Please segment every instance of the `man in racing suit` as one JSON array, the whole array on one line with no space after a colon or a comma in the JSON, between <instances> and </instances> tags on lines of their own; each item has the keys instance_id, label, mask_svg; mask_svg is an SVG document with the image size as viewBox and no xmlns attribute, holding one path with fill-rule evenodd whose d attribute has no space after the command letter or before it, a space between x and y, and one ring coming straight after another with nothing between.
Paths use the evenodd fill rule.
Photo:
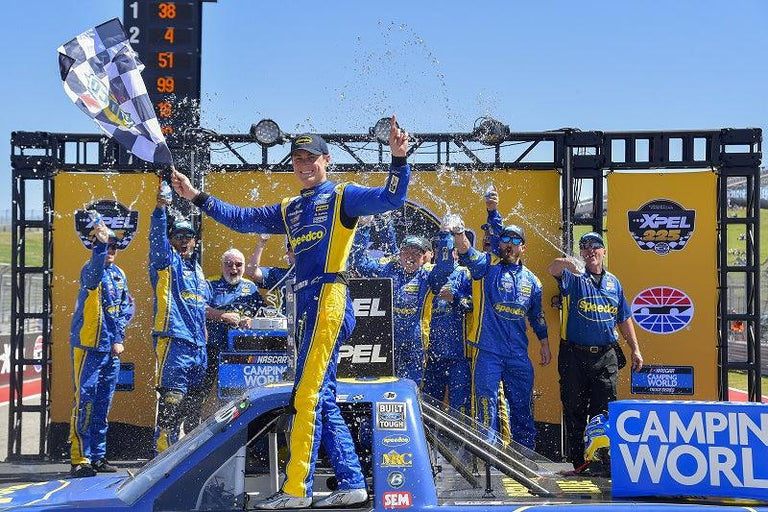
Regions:
<instances>
[{"instance_id":1,"label":"man in racing suit","mask_svg":"<svg viewBox=\"0 0 768 512\"><path fill-rule=\"evenodd\" d=\"M327 180L327 167L330 162L328 146L320 136L313 134L300 135L292 141L291 154L294 173L303 186L299 196L286 198L279 204L257 208L243 208L228 204L195 189L184 175L174 171L171 181L177 193L191 201L214 219L239 232L288 234L296 259L296 336L298 353L296 374L291 404L294 412L289 443L290 453L286 468L286 478L281 491L254 506L264 509L305 508L312 505L313 474L321 439L332 463L339 483L337 490L315 503L314 507L332 507L356 505L367 501L366 485L350 433L335 402L336 384L335 374L339 348L350 336L355 324L354 313L346 284L346 265L358 217L387 211L403 206L410 175L410 167L406 162L409 135L398 128L394 115L391 120L389 143L392 154L392 163L385 187L363 187L348 183L336 184Z\"/></svg>"},{"instance_id":2,"label":"man in racing suit","mask_svg":"<svg viewBox=\"0 0 768 512\"><path fill-rule=\"evenodd\" d=\"M533 369L529 356L525 320L526 316L540 343L541 365L549 364L551 358L546 324L541 305L541 284L538 278L522 264L521 257L525 249L525 234L520 226L508 225L500 232L498 249L500 260L493 264L491 254L482 253L471 247L462 226L457 226L453 230L460 263L468 267L475 282L473 289L473 304L479 311L479 319L470 338L478 349L473 370L478 420L488 429L490 441L495 439L494 426L497 422L499 381L504 383L504 394L511 407L510 415L512 439L524 446L533 449L535 445L535 430L532 411Z\"/></svg>"},{"instance_id":3,"label":"man in racing suit","mask_svg":"<svg viewBox=\"0 0 768 512\"><path fill-rule=\"evenodd\" d=\"M470 401L471 381L470 356L465 342L466 316L472 308L472 279L467 269L458 265L453 239L449 231L440 231L436 254L439 259L444 255L453 261L452 268L446 282L433 297L429 334L429 341L426 354L426 366L422 388L424 393L442 402L447 387L450 407L466 415L470 415Z\"/></svg>"},{"instance_id":4,"label":"man in racing suit","mask_svg":"<svg viewBox=\"0 0 768 512\"><path fill-rule=\"evenodd\" d=\"M160 453L177 441L182 423L187 432L199 423L201 407L205 393L205 376L207 364L205 320L206 306L210 299L210 289L194 254L196 242L196 233L191 223L185 220L175 221L168 235L165 207L171 200L158 194L157 205L151 216L149 242L150 247L149 262L150 281L154 292L154 323L152 333L157 363L156 388L159 394L158 411L155 432L155 452Z\"/></svg>"},{"instance_id":5,"label":"man in racing suit","mask_svg":"<svg viewBox=\"0 0 768 512\"><path fill-rule=\"evenodd\" d=\"M118 470L106 461L107 418L117 383L125 329L134 314L134 301L129 293L125 273L114 263L118 240L114 232L101 222L94 226L94 239L91 259L83 266L80 276L80 288L71 327L70 343L73 366L74 398L70 428L71 475L75 477L93 476L98 472L114 472Z\"/></svg>"}]
</instances>

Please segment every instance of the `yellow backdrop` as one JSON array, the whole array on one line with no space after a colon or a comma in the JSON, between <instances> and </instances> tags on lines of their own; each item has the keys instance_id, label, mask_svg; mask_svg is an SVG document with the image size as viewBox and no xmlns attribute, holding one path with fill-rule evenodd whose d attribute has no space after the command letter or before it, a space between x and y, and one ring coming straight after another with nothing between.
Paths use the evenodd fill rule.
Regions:
<instances>
[{"instance_id":1,"label":"yellow backdrop","mask_svg":"<svg viewBox=\"0 0 768 512\"><path fill-rule=\"evenodd\" d=\"M543 303L551 337L550 344L554 353L553 363L546 367L539 367L539 345L533 333L529 331L530 355L535 367L535 420L551 423L560 423L559 379L556 366L559 327L557 310L549 306L551 297L557 294L556 282L546 274L546 267L559 253L561 231L559 190L561 185L556 171L499 171L468 172L444 171L414 173L408 193L408 200L418 204L440 220L448 210L461 214L468 228L478 232L486 219L486 210L482 195L487 182L493 182L500 194L500 210L506 224L513 223L521 225L527 232L527 247L523 262L541 279L544 288ZM206 177L206 191L228 202L243 206L260 206L279 202L283 197L297 195L300 185L292 173L247 172L243 173L213 173ZM256 235L244 235L233 232L206 217L203 222L204 271L210 278L220 273L220 254L232 246L240 249L248 259L256 242ZM335 182L352 181L363 185L376 186L383 185L387 173L331 173L330 178ZM269 240L262 261L262 265L284 265L285 237L279 236Z\"/></svg>"},{"instance_id":2,"label":"yellow backdrop","mask_svg":"<svg viewBox=\"0 0 768 512\"><path fill-rule=\"evenodd\" d=\"M625 398L657 398L717 400L717 355L716 318L717 262L716 175L709 171L680 173L615 173L608 176L608 251L610 255L610 271L617 275L623 286L629 305L637 294L649 288L665 286L675 288L687 294L694 306L694 314L689 324L678 331L667 334L656 334L635 325L645 364L667 366L694 366L694 394L685 396L629 395L629 371L621 371L620 395ZM659 254L653 250L643 250L633 237L629 229L628 212L637 211L650 201L668 200L678 204L685 210L695 210L694 231L682 249L674 249L665 254ZM664 215L664 210L660 209L657 214ZM676 228L674 220L669 227Z\"/></svg>"},{"instance_id":3,"label":"yellow backdrop","mask_svg":"<svg viewBox=\"0 0 768 512\"><path fill-rule=\"evenodd\" d=\"M150 427L154 425L156 400L154 388L155 358L151 338L153 297L147 269L148 253L149 218L155 203L157 177L152 174L61 173L54 178L56 216L53 223L53 290L52 294L53 320L51 422L68 424L71 412L73 388L69 341L69 329L79 288L80 270L91 255L80 240L75 229L75 212L98 200L113 200L121 203L130 210L139 212L137 230L129 246L118 253L115 262L126 273L129 289L136 301L136 313L126 332L124 353L120 360L135 363L135 389L131 391L117 392L109 418L110 422L120 422L130 425Z\"/></svg>"}]
</instances>

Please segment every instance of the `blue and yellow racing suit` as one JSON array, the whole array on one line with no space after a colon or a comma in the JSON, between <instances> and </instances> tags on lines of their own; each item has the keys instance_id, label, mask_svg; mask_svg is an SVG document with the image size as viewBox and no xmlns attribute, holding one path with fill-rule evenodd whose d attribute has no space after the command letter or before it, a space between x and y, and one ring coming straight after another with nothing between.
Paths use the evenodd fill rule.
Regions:
<instances>
[{"instance_id":1,"label":"blue and yellow racing suit","mask_svg":"<svg viewBox=\"0 0 768 512\"><path fill-rule=\"evenodd\" d=\"M116 264L105 265L107 254L107 244L95 242L91 258L81 270L80 284L75 311L71 325L70 340L75 394L70 426L71 456L72 465L84 464L104 458L106 454L107 419L116 386L120 368L120 359L111 353L113 344L122 344L126 327L134 315L134 302L129 292L125 274Z\"/></svg>"},{"instance_id":2,"label":"blue and yellow racing suit","mask_svg":"<svg viewBox=\"0 0 768 512\"><path fill-rule=\"evenodd\" d=\"M349 430L336 403L336 366L339 348L350 336L355 325L355 318L346 282L346 265L358 218L399 208L404 202L411 171L404 158L394 158L385 187L370 188L346 183L338 184L326 181L312 188L303 190L299 196L286 198L279 204L256 208L236 207L202 193L193 202L212 218L236 231L279 234L287 233L295 255L296 333L298 356L292 403L295 414L292 421L290 440L290 452L283 491L294 496L311 496L314 469L320 444L324 446L334 467L340 489L365 488L365 482Z\"/></svg>"},{"instance_id":3,"label":"blue and yellow racing suit","mask_svg":"<svg viewBox=\"0 0 768 512\"><path fill-rule=\"evenodd\" d=\"M184 259L170 245L166 232L167 221L164 209L156 208L151 215L149 240L150 244L149 271L151 285L154 291L154 323L152 332L157 362L156 388L160 394L155 439L158 454L177 441L182 422L189 432L199 420L200 408L205 390L205 376L207 364L205 314L206 303L210 300L210 289L196 258Z\"/></svg>"},{"instance_id":4,"label":"blue and yellow racing suit","mask_svg":"<svg viewBox=\"0 0 768 512\"><path fill-rule=\"evenodd\" d=\"M504 394L510 405L511 434L513 439L526 447L533 448L535 443L535 430L532 412L533 368L528 352L528 340L526 332L526 317L539 340L547 338L547 328L541 305L542 288L539 279L522 264L508 264L501 261L492 264L492 255L479 252L471 247L467 253L460 255L460 263L467 266L473 278L473 303L477 318L469 337L470 342L478 348L473 366L477 413L482 424L489 429L489 438L494 440L498 409L498 392L500 380L504 385Z\"/></svg>"}]
</instances>

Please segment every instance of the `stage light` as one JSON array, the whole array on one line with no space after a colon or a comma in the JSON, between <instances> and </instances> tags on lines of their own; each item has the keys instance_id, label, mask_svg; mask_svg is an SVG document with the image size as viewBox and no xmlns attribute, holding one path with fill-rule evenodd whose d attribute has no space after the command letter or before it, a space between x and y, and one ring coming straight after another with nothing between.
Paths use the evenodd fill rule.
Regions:
<instances>
[{"instance_id":1,"label":"stage light","mask_svg":"<svg viewBox=\"0 0 768 512\"><path fill-rule=\"evenodd\" d=\"M486 145L496 145L504 141L510 133L510 127L488 116L484 116L476 119L472 134L474 139Z\"/></svg>"},{"instance_id":2,"label":"stage light","mask_svg":"<svg viewBox=\"0 0 768 512\"><path fill-rule=\"evenodd\" d=\"M391 118L385 117L379 120L375 125L375 126L369 129L369 134L375 137L377 141L384 145L388 145L389 141L389 135L391 122ZM400 128L398 123L396 126Z\"/></svg>"},{"instance_id":3,"label":"stage light","mask_svg":"<svg viewBox=\"0 0 768 512\"><path fill-rule=\"evenodd\" d=\"M281 130L276 122L270 119L263 119L256 124L252 124L250 130L250 135L258 141L262 146L272 146L276 144L285 142L286 136Z\"/></svg>"}]
</instances>

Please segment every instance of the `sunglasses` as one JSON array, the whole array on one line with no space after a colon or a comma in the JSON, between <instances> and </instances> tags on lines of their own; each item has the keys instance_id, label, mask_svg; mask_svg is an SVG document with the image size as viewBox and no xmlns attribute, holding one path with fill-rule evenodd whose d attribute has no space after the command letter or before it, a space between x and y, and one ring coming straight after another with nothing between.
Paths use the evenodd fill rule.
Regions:
<instances>
[{"instance_id":1,"label":"sunglasses","mask_svg":"<svg viewBox=\"0 0 768 512\"><path fill-rule=\"evenodd\" d=\"M599 249L604 248L603 244L602 244L598 242L590 242L592 243L588 243L580 244L580 248L581 250L590 249Z\"/></svg>"},{"instance_id":2,"label":"sunglasses","mask_svg":"<svg viewBox=\"0 0 768 512\"><path fill-rule=\"evenodd\" d=\"M503 235L500 237L500 241L504 243L510 243L516 246L522 245L524 243L522 238L514 236Z\"/></svg>"},{"instance_id":3,"label":"sunglasses","mask_svg":"<svg viewBox=\"0 0 768 512\"><path fill-rule=\"evenodd\" d=\"M174 234L172 238L176 240L180 240L187 241L191 240L195 238L193 235L187 234Z\"/></svg>"},{"instance_id":4,"label":"sunglasses","mask_svg":"<svg viewBox=\"0 0 768 512\"><path fill-rule=\"evenodd\" d=\"M244 264L243 262L223 261L224 265L228 267L232 267L241 268Z\"/></svg>"}]
</instances>

